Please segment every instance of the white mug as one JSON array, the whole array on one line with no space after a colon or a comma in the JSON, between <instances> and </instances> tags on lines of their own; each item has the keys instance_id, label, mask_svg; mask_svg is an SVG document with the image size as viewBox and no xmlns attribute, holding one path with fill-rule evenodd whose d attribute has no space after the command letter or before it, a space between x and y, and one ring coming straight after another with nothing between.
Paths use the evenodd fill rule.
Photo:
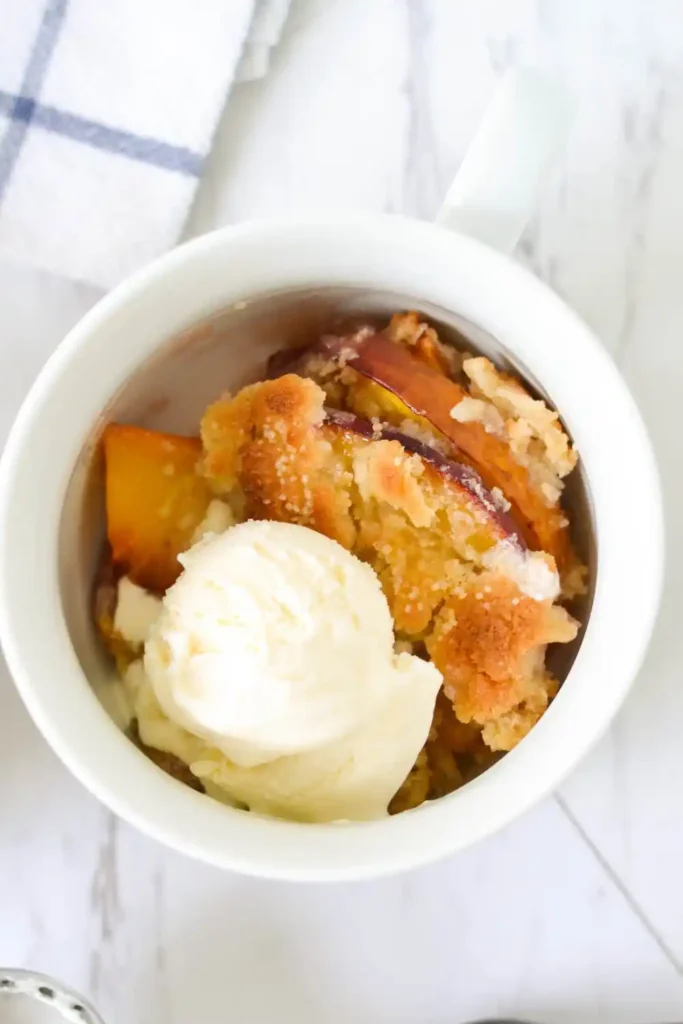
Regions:
<instances>
[{"instance_id":1,"label":"white mug","mask_svg":"<svg viewBox=\"0 0 683 1024\"><path fill-rule=\"evenodd\" d=\"M650 445L635 405L612 362L590 330L545 286L493 246L512 249L520 234L541 176L567 124L563 94L523 73L503 85L436 225L394 216L338 216L276 220L231 226L177 248L111 292L73 329L46 365L18 415L0 467L0 633L10 670L33 718L54 750L85 786L120 816L172 847L216 865L262 876L301 880L337 880L376 876L413 867L454 852L503 827L559 783L608 726L640 666L655 619L662 579L663 527L659 482ZM446 333L457 327L539 387L558 408L582 458L576 499L591 538L592 605L582 640L556 700L522 743L482 775L451 795L402 814L370 823L300 825L233 810L178 783L155 767L117 728L95 693L106 694L111 668L102 655L91 620L91 583L103 532L102 489L97 443L103 422L115 418L167 429L195 430L202 410L221 391L241 385L284 343L316 337L338 314L382 313L414 307L432 315Z\"/></svg>"}]
</instances>

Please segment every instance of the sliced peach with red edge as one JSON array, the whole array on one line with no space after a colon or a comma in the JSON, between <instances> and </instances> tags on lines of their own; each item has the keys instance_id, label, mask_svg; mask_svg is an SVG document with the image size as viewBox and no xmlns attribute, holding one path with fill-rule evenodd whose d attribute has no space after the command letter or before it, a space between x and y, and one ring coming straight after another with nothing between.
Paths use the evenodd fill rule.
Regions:
<instances>
[{"instance_id":1,"label":"sliced peach with red edge","mask_svg":"<svg viewBox=\"0 0 683 1024\"><path fill-rule=\"evenodd\" d=\"M199 438L160 433L135 426L111 424L104 429L104 439L107 533L114 565L140 586L162 593L174 583L181 570L177 556L191 545L193 535L204 517L212 496L207 484L197 469L203 451Z\"/></svg>"},{"instance_id":2,"label":"sliced peach with red edge","mask_svg":"<svg viewBox=\"0 0 683 1024\"><path fill-rule=\"evenodd\" d=\"M526 469L517 462L505 440L487 432L480 422L459 422L451 417L451 410L468 394L460 385L412 356L408 350L379 334L362 331L352 337L324 339L321 345L332 357L342 352L344 364L396 395L414 414L427 420L455 446L462 455L477 471L488 489L499 488L511 504L512 514L530 548L544 550L554 556L560 568L566 568L572 561L573 555L565 517L560 508L547 506L541 493L533 484Z\"/></svg>"},{"instance_id":3,"label":"sliced peach with red edge","mask_svg":"<svg viewBox=\"0 0 683 1024\"><path fill-rule=\"evenodd\" d=\"M466 502L474 505L486 520L490 545L504 539L512 542L522 551L527 546L514 519L504 510L484 484L478 473L470 466L448 458L426 444L390 427L375 427L372 423L347 412L326 408L325 427L363 437L369 440L381 440L396 441L409 453L417 455L431 472L436 473L445 485L458 492Z\"/></svg>"},{"instance_id":4,"label":"sliced peach with red edge","mask_svg":"<svg viewBox=\"0 0 683 1024\"><path fill-rule=\"evenodd\" d=\"M353 386L354 411L362 419L384 418L397 425L403 420L409 420L429 430L430 422L415 414L398 394L382 386L369 376L361 374ZM292 373L305 377L311 377L324 385L324 381L319 381L320 369L315 363L326 353L333 362L340 354L339 347L340 337L325 337L317 343L277 350L269 359L267 365L267 379L274 379ZM418 361L430 364L433 357L414 346L405 349ZM424 338L427 345L434 345L429 338ZM404 346L400 342L392 340L391 344Z\"/></svg>"},{"instance_id":5,"label":"sliced peach with red edge","mask_svg":"<svg viewBox=\"0 0 683 1024\"><path fill-rule=\"evenodd\" d=\"M428 335L424 335L418 339L413 350L414 355L417 360L442 375L448 377L450 373L450 369L444 356L438 347L434 339Z\"/></svg>"}]
</instances>

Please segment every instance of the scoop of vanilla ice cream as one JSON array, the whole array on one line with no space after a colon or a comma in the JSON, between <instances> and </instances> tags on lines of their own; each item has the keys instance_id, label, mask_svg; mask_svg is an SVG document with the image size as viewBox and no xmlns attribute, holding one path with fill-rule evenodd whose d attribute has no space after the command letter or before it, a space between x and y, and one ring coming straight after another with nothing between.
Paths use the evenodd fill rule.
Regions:
<instances>
[{"instance_id":1,"label":"scoop of vanilla ice cream","mask_svg":"<svg viewBox=\"0 0 683 1024\"><path fill-rule=\"evenodd\" d=\"M344 740L350 745L334 772L338 775L361 753L354 750L352 737L385 715L393 700L412 705L421 736L400 734L382 739L403 748L396 790L409 770L427 736L441 677L433 665L407 654L394 655L393 622L375 572L334 541L307 528L290 524L260 521L241 524L197 544L180 558L185 570L164 598L162 611L146 642L144 665L160 707L171 720L220 751L236 769L250 769L290 756L322 751ZM303 768L309 786L315 787L314 761ZM244 802L254 805L252 788L258 789L257 775L249 775L250 798ZM240 771L236 772L231 785L240 789Z\"/></svg>"},{"instance_id":2,"label":"scoop of vanilla ice cream","mask_svg":"<svg viewBox=\"0 0 683 1024\"><path fill-rule=\"evenodd\" d=\"M250 768L239 767L214 751L206 751L192 763L192 771L212 793L211 784L257 813L307 822L320 822L344 820L372 820L386 816L389 803L408 775L428 735L432 722L435 696L442 680L433 665L407 655L398 655L390 697L371 719L367 720L354 731L322 748L284 757Z\"/></svg>"}]
</instances>

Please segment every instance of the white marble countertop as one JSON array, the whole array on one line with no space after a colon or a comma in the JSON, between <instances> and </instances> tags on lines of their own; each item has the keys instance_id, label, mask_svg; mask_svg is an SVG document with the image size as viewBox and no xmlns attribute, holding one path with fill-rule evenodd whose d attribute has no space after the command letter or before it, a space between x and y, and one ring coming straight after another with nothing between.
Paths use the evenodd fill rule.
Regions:
<instances>
[{"instance_id":1,"label":"white marble countertop","mask_svg":"<svg viewBox=\"0 0 683 1024\"><path fill-rule=\"evenodd\" d=\"M674 594L683 574L683 488L677 431L683 379L683 5L674 0L297 0L267 81L238 87L229 102L191 221L191 232L274 211L330 207L434 214L504 67L523 61L564 77L577 93L580 112L565 156L520 247L520 257L565 297L601 335L630 382L657 445L668 508L669 550L666 598L652 649L631 696L605 740L553 798L484 844L435 867L393 880L344 887L306 888L246 880L188 862L115 820L68 775L33 728L6 675L0 676L0 962L51 972L91 995L111 1024L218 1024L225 1021L337 1024L450 1024L502 1012L542 1021L610 1024L683 1020L683 821L681 791L683 772L683 641ZM90 288L4 264L1 268L0 429L4 433L38 368L64 333L99 296ZM647 537L635 538L633 585L638 586L637 558L648 558ZM624 478L624 500L639 481Z\"/></svg>"}]
</instances>

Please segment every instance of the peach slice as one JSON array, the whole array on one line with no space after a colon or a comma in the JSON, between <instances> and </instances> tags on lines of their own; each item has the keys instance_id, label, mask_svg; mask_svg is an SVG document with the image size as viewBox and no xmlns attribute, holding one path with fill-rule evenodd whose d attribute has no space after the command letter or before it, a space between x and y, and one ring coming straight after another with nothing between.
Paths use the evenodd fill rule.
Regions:
<instances>
[{"instance_id":1,"label":"peach slice","mask_svg":"<svg viewBox=\"0 0 683 1024\"><path fill-rule=\"evenodd\" d=\"M449 376L450 369L442 353L438 348L436 343L430 336L424 336L419 339L414 350L416 359L444 376Z\"/></svg>"},{"instance_id":2,"label":"peach slice","mask_svg":"<svg viewBox=\"0 0 683 1024\"><path fill-rule=\"evenodd\" d=\"M325 336L316 343L279 350L270 357L267 366L267 378L273 380L288 374L293 374L312 379L326 390L327 401L336 407L347 405L343 393L346 387L350 387L354 414L362 419L387 421L397 426L407 420L414 422L426 435L435 434L429 421L419 416L395 393L382 386L368 376L356 374L352 385L345 381L341 391L335 381L339 370L346 363L347 350L342 344L343 338L336 336ZM446 373L441 367L445 360L430 337L421 338L405 350L413 358L434 368L436 372ZM360 333L372 332L372 328L360 328ZM404 341L394 340L392 344L404 346ZM352 335L353 344L358 335Z\"/></svg>"},{"instance_id":3,"label":"peach slice","mask_svg":"<svg viewBox=\"0 0 683 1024\"><path fill-rule=\"evenodd\" d=\"M454 350L440 342L436 331L425 322L416 310L396 312L382 333L391 341L403 346L420 361L446 376L451 378L456 354Z\"/></svg>"},{"instance_id":4,"label":"peach slice","mask_svg":"<svg viewBox=\"0 0 683 1024\"><path fill-rule=\"evenodd\" d=\"M441 480L441 485L460 495L462 500L478 510L478 514L486 523L491 545L499 540L510 539L522 550L527 547L516 523L486 487L478 473L470 466L448 458L426 444L395 429L388 427L375 428L371 422L358 418L354 414L326 408L325 426L372 440L396 441L409 453L418 456L435 478Z\"/></svg>"},{"instance_id":5,"label":"peach slice","mask_svg":"<svg viewBox=\"0 0 683 1024\"><path fill-rule=\"evenodd\" d=\"M105 460L107 535L112 551L112 563L139 585L155 591L164 591L174 582L182 569L176 557L190 546L193 534L204 517L212 495L206 482L197 470L203 447L199 439L160 433L134 426L111 424L105 429L103 440Z\"/></svg>"},{"instance_id":6,"label":"peach slice","mask_svg":"<svg viewBox=\"0 0 683 1024\"><path fill-rule=\"evenodd\" d=\"M344 469L351 469L353 485L349 493L356 530L352 549L373 566L385 591L397 630L411 637L424 635L438 606L467 576L466 563L481 564L484 555L504 543L523 552L524 547L513 521L498 507L472 468L447 459L421 442L392 429L377 427L348 413L329 410L320 430L340 468L339 480L344 480Z\"/></svg>"},{"instance_id":7,"label":"peach slice","mask_svg":"<svg viewBox=\"0 0 683 1024\"><path fill-rule=\"evenodd\" d=\"M363 331L352 337L326 340L325 347L333 358L335 350L343 355L343 362L362 376L370 379L398 397L415 415L426 419L455 446L466 460L477 470L487 488L499 488L511 504L513 517L519 522L522 533L531 549L543 549L554 556L560 568L567 568L573 557L565 517L560 508L547 506L542 495L530 480L527 470L517 463L505 440L487 432L480 422L457 422L449 413L468 394L461 386L441 373L413 357L408 350L379 334Z\"/></svg>"}]
</instances>

